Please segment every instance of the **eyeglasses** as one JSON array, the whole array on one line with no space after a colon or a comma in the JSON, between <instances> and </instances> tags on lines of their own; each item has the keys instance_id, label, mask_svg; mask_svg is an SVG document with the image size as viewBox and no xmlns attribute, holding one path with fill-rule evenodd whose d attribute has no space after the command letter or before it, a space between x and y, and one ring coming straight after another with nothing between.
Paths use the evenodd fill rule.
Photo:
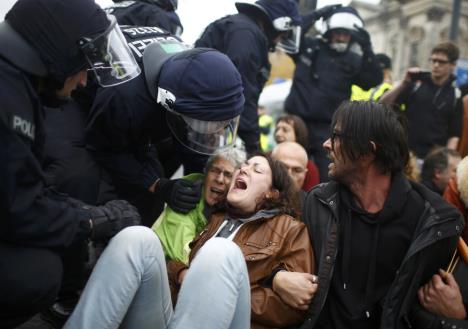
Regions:
<instances>
[{"instance_id":1,"label":"eyeglasses","mask_svg":"<svg viewBox=\"0 0 468 329\"><path fill-rule=\"evenodd\" d=\"M345 136L344 134L338 131L333 130L330 136L330 137L332 148L333 150L335 145L335 141L337 138L341 138Z\"/></svg>"},{"instance_id":2,"label":"eyeglasses","mask_svg":"<svg viewBox=\"0 0 468 329\"><path fill-rule=\"evenodd\" d=\"M433 64L445 65L449 63L451 62L449 60L445 60L434 58L430 58L429 61L432 65Z\"/></svg>"},{"instance_id":3,"label":"eyeglasses","mask_svg":"<svg viewBox=\"0 0 468 329\"><path fill-rule=\"evenodd\" d=\"M209 172L215 175L216 177L220 175L221 174L227 179L231 179L233 175L233 173L229 171L223 170L220 168L214 166L209 169Z\"/></svg>"}]
</instances>

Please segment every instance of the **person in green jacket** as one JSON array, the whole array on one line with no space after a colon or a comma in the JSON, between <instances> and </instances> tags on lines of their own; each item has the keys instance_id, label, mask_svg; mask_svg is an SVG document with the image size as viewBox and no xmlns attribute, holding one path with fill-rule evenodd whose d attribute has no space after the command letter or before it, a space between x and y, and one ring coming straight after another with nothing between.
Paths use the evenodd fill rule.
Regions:
<instances>
[{"instance_id":1,"label":"person in green jacket","mask_svg":"<svg viewBox=\"0 0 468 329\"><path fill-rule=\"evenodd\" d=\"M203 174L196 173L185 176L184 179L191 181L197 181L204 184L202 193L202 197L195 208L187 214L176 212L167 206L163 212L152 226L153 231L157 234L163 247L166 259L181 261L187 265L190 251L189 244L192 240L205 226L215 205L224 200L229 187L235 170L247 159L245 153L235 148L230 148L232 149L219 151L210 157L207 162Z\"/></svg>"}]
</instances>

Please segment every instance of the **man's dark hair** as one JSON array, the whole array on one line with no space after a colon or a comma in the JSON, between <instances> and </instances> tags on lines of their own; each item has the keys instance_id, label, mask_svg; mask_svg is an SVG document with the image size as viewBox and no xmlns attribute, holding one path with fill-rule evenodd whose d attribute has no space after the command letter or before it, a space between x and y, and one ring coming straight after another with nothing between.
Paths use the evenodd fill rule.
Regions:
<instances>
[{"instance_id":1,"label":"man's dark hair","mask_svg":"<svg viewBox=\"0 0 468 329\"><path fill-rule=\"evenodd\" d=\"M307 150L308 142L308 132L307 127L305 123L299 116L291 114L286 114L281 116L277 119L276 124L280 122L285 122L293 127L295 133L296 139L295 143L296 142L302 146Z\"/></svg>"},{"instance_id":2,"label":"man's dark hair","mask_svg":"<svg viewBox=\"0 0 468 329\"><path fill-rule=\"evenodd\" d=\"M391 173L398 172L404 169L409 159L409 153L406 130L402 123L402 118L388 105L367 101L353 102L345 101L338 108L333 117L331 126L332 132L338 132L335 137L340 139L341 151L350 161L357 161L362 157L371 154L375 156L375 163L382 173ZM371 142L375 144L375 150Z\"/></svg>"},{"instance_id":3,"label":"man's dark hair","mask_svg":"<svg viewBox=\"0 0 468 329\"><path fill-rule=\"evenodd\" d=\"M459 57L459 48L454 43L450 42L443 42L438 44L432 49L431 54L438 53L442 53L446 55L449 61L453 63L457 61Z\"/></svg>"},{"instance_id":4,"label":"man's dark hair","mask_svg":"<svg viewBox=\"0 0 468 329\"><path fill-rule=\"evenodd\" d=\"M375 59L376 58L378 62L380 67L383 69L392 69L392 62L390 57L383 53L379 53L375 55Z\"/></svg>"},{"instance_id":5,"label":"man's dark hair","mask_svg":"<svg viewBox=\"0 0 468 329\"><path fill-rule=\"evenodd\" d=\"M456 157L460 157L460 155L457 151L450 149L446 147L436 147L429 152L426 156L422 167L421 176L421 181L431 181L435 177L436 171L444 171L448 166L448 156Z\"/></svg>"}]
</instances>

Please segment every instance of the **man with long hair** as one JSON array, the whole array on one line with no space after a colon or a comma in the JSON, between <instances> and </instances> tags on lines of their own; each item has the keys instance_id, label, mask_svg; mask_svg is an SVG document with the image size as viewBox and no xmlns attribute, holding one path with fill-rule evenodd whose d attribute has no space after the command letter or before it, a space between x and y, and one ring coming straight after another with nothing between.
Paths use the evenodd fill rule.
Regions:
<instances>
[{"instance_id":1,"label":"man with long hair","mask_svg":"<svg viewBox=\"0 0 468 329\"><path fill-rule=\"evenodd\" d=\"M447 264L463 227L463 220L458 212L440 197L419 184L407 180L402 172L409 158L407 140L405 130L395 112L388 106L371 102L344 102L337 110L333 117L330 136L323 144L331 160L328 170L331 181L316 187L307 195L303 208L303 220L309 229L318 271L318 282L308 282L306 273L277 272L273 280L273 288L293 307L308 311L308 318L301 328L406 328L411 321L412 307L417 304L417 291L437 270Z\"/></svg>"}]
</instances>

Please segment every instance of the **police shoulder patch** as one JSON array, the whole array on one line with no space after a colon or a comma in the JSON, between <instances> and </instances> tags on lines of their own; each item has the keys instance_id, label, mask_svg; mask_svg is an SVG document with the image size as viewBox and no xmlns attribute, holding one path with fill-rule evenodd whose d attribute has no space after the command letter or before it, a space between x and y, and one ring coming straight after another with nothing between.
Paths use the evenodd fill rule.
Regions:
<instances>
[{"instance_id":1,"label":"police shoulder patch","mask_svg":"<svg viewBox=\"0 0 468 329\"><path fill-rule=\"evenodd\" d=\"M13 115L12 118L11 125L13 130L23 135L32 140L36 139L35 138L35 126L32 122L21 117L17 115Z\"/></svg>"}]
</instances>

